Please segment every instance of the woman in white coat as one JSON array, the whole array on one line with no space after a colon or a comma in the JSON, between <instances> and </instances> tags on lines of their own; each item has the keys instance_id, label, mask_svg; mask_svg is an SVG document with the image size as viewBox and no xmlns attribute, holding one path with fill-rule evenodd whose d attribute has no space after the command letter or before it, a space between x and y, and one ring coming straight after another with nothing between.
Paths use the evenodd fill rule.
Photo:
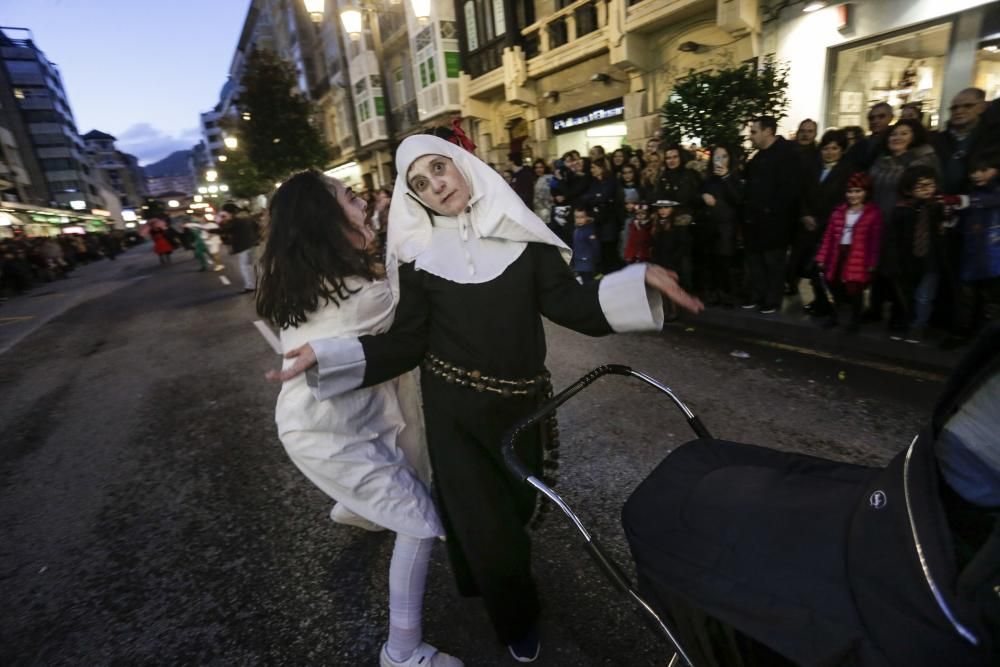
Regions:
<instances>
[{"instance_id":1,"label":"woman in white coat","mask_svg":"<svg viewBox=\"0 0 1000 667\"><path fill-rule=\"evenodd\" d=\"M406 373L391 380L324 400L315 399L303 376L284 384L277 400L276 419L279 437L292 461L313 483L336 501L331 517L339 522L371 529L387 528L397 533L389 574L390 612L389 636L380 653L380 666L462 667L461 661L421 641L421 613L425 581L433 542L445 532L427 488L430 474L414 373ZM393 321L394 305L389 283L377 274L375 261L365 249L375 236L365 223L366 203L338 181L309 170L292 176L277 190L271 202L269 233L261 261L262 273L257 298L258 312L281 329L281 345L287 350L321 338L383 333Z\"/></svg>"}]
</instances>

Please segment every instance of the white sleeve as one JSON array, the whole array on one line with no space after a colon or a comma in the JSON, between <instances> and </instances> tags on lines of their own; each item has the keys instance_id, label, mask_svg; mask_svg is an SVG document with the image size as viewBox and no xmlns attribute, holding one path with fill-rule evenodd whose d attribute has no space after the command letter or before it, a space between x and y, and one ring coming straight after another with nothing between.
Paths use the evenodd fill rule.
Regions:
<instances>
[{"instance_id":1,"label":"white sleeve","mask_svg":"<svg viewBox=\"0 0 1000 667\"><path fill-rule=\"evenodd\" d=\"M662 295L656 290L645 285L646 264L633 264L619 271L607 275L600 281L598 295L601 308L609 324L616 333L662 330L664 320Z\"/></svg>"},{"instance_id":2,"label":"white sleeve","mask_svg":"<svg viewBox=\"0 0 1000 667\"><path fill-rule=\"evenodd\" d=\"M365 373L366 363L362 344L358 338L328 338L314 340L309 343L313 349L317 359L317 364L306 371L306 381L316 399L321 401L357 389L362 385Z\"/></svg>"}]
</instances>

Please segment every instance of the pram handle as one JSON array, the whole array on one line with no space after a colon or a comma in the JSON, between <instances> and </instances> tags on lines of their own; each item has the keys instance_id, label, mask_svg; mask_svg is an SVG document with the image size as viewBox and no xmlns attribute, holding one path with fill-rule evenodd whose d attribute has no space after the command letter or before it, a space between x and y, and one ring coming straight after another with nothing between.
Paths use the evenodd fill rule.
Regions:
<instances>
[{"instance_id":1,"label":"pram handle","mask_svg":"<svg viewBox=\"0 0 1000 667\"><path fill-rule=\"evenodd\" d=\"M676 396L672 390L655 379L628 366L617 364L606 364L596 368L557 394L540 406L531 414L517 423L508 433L503 442L502 451L506 465L519 480L525 481L533 475L524 465L517 454L514 445L522 433L550 415L571 398L598 379L607 375L631 376L641 380L666 394L684 414L688 423L698 438L711 438L710 433L697 416Z\"/></svg>"}]
</instances>

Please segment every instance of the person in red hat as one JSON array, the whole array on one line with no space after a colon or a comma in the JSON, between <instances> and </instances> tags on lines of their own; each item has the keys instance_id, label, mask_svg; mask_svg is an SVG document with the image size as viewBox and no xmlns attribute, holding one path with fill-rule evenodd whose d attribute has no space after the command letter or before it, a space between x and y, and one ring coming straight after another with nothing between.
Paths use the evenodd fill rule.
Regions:
<instances>
[{"instance_id":1,"label":"person in red hat","mask_svg":"<svg viewBox=\"0 0 1000 667\"><path fill-rule=\"evenodd\" d=\"M830 217L816 260L819 270L834 293L834 298L837 305L849 303L851 307L851 319L846 330L853 332L858 330L861 318L864 290L871 281L878 264L880 250L883 221L878 207L867 199L871 188L867 174L859 172L849 177L846 190L846 202L835 208ZM823 326L831 328L837 325L837 314L835 309Z\"/></svg>"}]
</instances>

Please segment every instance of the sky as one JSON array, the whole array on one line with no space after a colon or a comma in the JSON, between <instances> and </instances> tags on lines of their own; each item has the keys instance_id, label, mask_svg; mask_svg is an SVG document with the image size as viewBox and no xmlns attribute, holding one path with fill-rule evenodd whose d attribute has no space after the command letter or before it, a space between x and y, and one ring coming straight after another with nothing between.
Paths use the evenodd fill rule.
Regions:
<instances>
[{"instance_id":1,"label":"sky","mask_svg":"<svg viewBox=\"0 0 1000 667\"><path fill-rule=\"evenodd\" d=\"M199 113L213 108L228 74L228 70L251 0L0 0L0 26L31 29L35 43L59 69L81 135L95 128L117 137L119 149L136 155L143 165L157 161L176 150L189 148L200 139Z\"/></svg>"}]
</instances>

